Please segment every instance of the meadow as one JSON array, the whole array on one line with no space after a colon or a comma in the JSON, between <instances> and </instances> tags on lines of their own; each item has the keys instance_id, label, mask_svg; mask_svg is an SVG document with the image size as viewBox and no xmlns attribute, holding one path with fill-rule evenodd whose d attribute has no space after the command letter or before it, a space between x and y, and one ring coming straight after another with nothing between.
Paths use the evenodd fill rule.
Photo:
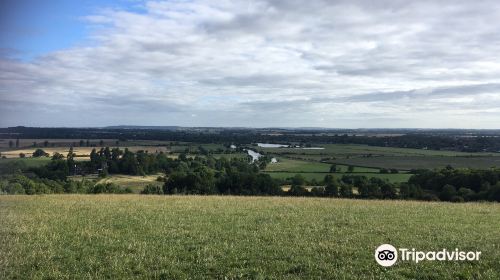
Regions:
<instances>
[{"instance_id":1,"label":"meadow","mask_svg":"<svg viewBox=\"0 0 500 280\"><path fill-rule=\"evenodd\" d=\"M44 195L40 196L0 196L0 279L120 279L127 278L146 279L211 279L215 278L288 279L320 278L325 279L500 279L500 204L474 203L460 204L405 201L377 201L310 198L203 196L80 195ZM454 249L483 251L479 262L438 262L424 261L419 263L399 262L393 267L385 268L378 265L373 256L375 248L385 242L395 246L428 250Z\"/></svg>"}]
</instances>

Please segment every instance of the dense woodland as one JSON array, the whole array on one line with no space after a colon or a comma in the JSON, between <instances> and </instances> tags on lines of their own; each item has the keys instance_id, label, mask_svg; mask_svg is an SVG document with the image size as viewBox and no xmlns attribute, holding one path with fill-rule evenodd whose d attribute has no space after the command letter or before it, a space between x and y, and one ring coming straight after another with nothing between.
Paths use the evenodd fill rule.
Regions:
<instances>
[{"instance_id":1,"label":"dense woodland","mask_svg":"<svg viewBox=\"0 0 500 280\"><path fill-rule=\"evenodd\" d=\"M14 165L5 170L0 183L1 192L9 194L78 193L128 193L132 191L110 184L95 184L88 180L68 180L69 175L99 174L100 178L112 174L140 175L161 173L166 174L158 179L163 182L163 187L146 186L142 193L147 194L191 194L206 195L211 194L234 195L279 195L336 197L370 199L407 199L452 201L456 202L469 201L500 201L500 169L479 170L446 168L439 170L415 170L408 183L394 184L382 179L353 175L344 175L339 179L330 174L326 175L322 182L307 182L300 174L286 180L274 179L260 170L264 168L269 158L263 157L257 162L249 163L249 159L225 158L215 158L210 155L192 157L181 153L176 160L163 153L151 154L143 151L133 152L116 148L93 149L89 161L76 161L72 150L65 156L56 152L47 165L34 168L28 168L21 172L22 167ZM47 156L42 149L36 153L40 156ZM290 186L287 191L282 190L283 185Z\"/></svg>"},{"instance_id":2,"label":"dense woodland","mask_svg":"<svg viewBox=\"0 0 500 280\"><path fill-rule=\"evenodd\" d=\"M121 141L134 140L156 140L207 143L220 143L248 144L257 142L282 143L308 143L313 142L319 144L364 144L374 146L379 146L441 150L448 150L468 152L500 152L500 131L494 130L467 131L455 130L432 130L426 131L406 130L376 130L368 131L371 136L364 135L367 131L363 130L339 130L311 129L303 130L283 129L203 128L190 128L170 127L161 129L143 128L48 128L11 127L13 128L0 128L0 133L4 138L19 139L45 139L49 138L60 139L117 139ZM384 133L401 134L394 136L384 136Z\"/></svg>"}]
</instances>

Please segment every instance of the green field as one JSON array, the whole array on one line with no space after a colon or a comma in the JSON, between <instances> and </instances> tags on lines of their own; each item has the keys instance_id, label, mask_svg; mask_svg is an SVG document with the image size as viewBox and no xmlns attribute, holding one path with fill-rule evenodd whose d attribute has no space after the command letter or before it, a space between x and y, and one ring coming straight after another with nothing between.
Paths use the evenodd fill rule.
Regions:
<instances>
[{"instance_id":1,"label":"green field","mask_svg":"<svg viewBox=\"0 0 500 280\"><path fill-rule=\"evenodd\" d=\"M404 173L394 174L379 174L379 169L355 166L353 172L354 173L347 173L348 165L337 165L337 173L329 173L331 164L311 161L299 160L295 160L286 158L278 157L278 163L268 164L265 170L265 172L269 174L274 178L285 179L290 178L297 174L301 175L308 181L314 179L319 182L323 180L325 176L329 174L340 179L344 175L354 175L365 176L369 178L373 177L378 178L386 179L393 183L404 182L408 181L411 174Z\"/></svg>"},{"instance_id":2,"label":"green field","mask_svg":"<svg viewBox=\"0 0 500 280\"><path fill-rule=\"evenodd\" d=\"M290 159L286 158L282 158L278 157L278 163L268 164L266 170L267 171L276 171L299 172L329 172L331 165L332 164L311 161L297 160ZM355 166L353 172L367 173L371 172L375 173L380 171L376 168L371 168L361 167ZM338 172L347 172L348 166L346 165L337 165Z\"/></svg>"},{"instance_id":3,"label":"green field","mask_svg":"<svg viewBox=\"0 0 500 280\"><path fill-rule=\"evenodd\" d=\"M340 179L344 175L348 175L365 176L368 178L372 177L386 179L390 182L394 183L407 182L409 178L410 178L412 174L405 173L393 174L366 173L311 173L289 172L265 172L274 178L285 179L290 178L297 174L302 175L305 179L309 181L313 179L319 182L323 180L325 176L329 174L335 177Z\"/></svg>"},{"instance_id":4,"label":"green field","mask_svg":"<svg viewBox=\"0 0 500 280\"><path fill-rule=\"evenodd\" d=\"M298 154L319 155L328 155L347 156L366 155L371 154L374 156L500 156L498 153L470 153L451 151L444 151L406 148L385 147L351 144L326 144L324 145L316 145L325 148L323 149L311 149L289 148L269 148L255 147L257 150L270 153Z\"/></svg>"},{"instance_id":5,"label":"green field","mask_svg":"<svg viewBox=\"0 0 500 280\"><path fill-rule=\"evenodd\" d=\"M478 156L474 157L470 156L465 157L451 156L447 157L443 156L385 156L379 157L365 158L361 157L345 159L339 159L332 161L341 164L346 164L368 166L383 168L392 168L405 170L422 168L425 169L442 168L450 165L456 168L466 168L487 169L493 167L500 167L500 156Z\"/></svg>"},{"instance_id":6,"label":"green field","mask_svg":"<svg viewBox=\"0 0 500 280\"><path fill-rule=\"evenodd\" d=\"M399 170L403 173L411 169L423 169L443 168L450 165L456 168L470 168L485 169L500 165L500 153L469 153L450 151L442 151L418 149L383 147L349 144L328 144L324 145L317 145L325 148L320 149L276 148L266 148L256 147L258 151L278 158L280 162L268 165L265 171L273 171L272 176L276 178L287 178L299 172L308 180L314 179L321 180L324 176L323 172L328 172L331 164L336 163L340 173L346 173L348 165L355 166L354 173L367 173L366 176L371 177L386 178L392 182L404 182L408 180L410 174L368 174L378 172L382 168Z\"/></svg>"},{"instance_id":7,"label":"green field","mask_svg":"<svg viewBox=\"0 0 500 280\"><path fill-rule=\"evenodd\" d=\"M500 205L485 203L454 204L401 201L369 201L314 198L175 196L101 195L48 195L44 196L0 196L0 279L93 279L154 278L158 279L257 278L299 279L308 278L339 279L391 279L395 278L422 279L500 279ZM401 262L390 268L384 268L376 264L373 256L375 248L382 243L422 250L454 249L482 251L481 259L477 262L438 262L424 261L419 263Z\"/></svg>"}]
</instances>

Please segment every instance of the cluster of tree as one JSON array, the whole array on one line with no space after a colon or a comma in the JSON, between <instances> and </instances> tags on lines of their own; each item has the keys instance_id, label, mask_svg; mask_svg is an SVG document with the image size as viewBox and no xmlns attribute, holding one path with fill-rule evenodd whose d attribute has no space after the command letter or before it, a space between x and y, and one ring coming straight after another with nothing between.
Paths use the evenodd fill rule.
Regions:
<instances>
[{"instance_id":1,"label":"cluster of tree","mask_svg":"<svg viewBox=\"0 0 500 280\"><path fill-rule=\"evenodd\" d=\"M116 148L111 149L107 147L99 150L93 149L90 155L90 161L76 161L72 147L66 157L62 154L56 153L52 156L52 160L45 166L30 168L29 170L41 178L46 178L54 180L65 180L68 175L82 175L99 173L99 175L104 177L109 174L144 175L167 171L175 167L178 163L163 153L152 154L142 151L134 153L127 149L123 150ZM185 158L185 154L180 156Z\"/></svg>"},{"instance_id":2,"label":"cluster of tree","mask_svg":"<svg viewBox=\"0 0 500 280\"><path fill-rule=\"evenodd\" d=\"M179 157L179 163L166 174L168 178L165 183L163 189L163 194L222 194L245 195L281 195L282 191L279 181L271 178L268 174L260 173L258 163L251 164L245 159L227 159L223 157L219 159L211 157L188 159Z\"/></svg>"},{"instance_id":3,"label":"cluster of tree","mask_svg":"<svg viewBox=\"0 0 500 280\"><path fill-rule=\"evenodd\" d=\"M311 143L325 143L362 144L377 146L382 146L440 150L444 149L449 150L473 152L485 151L496 152L500 151L500 138L491 136L498 136L499 131L475 131L471 132L455 130L451 131L430 131L394 130L386 132L399 135L374 137L363 135L359 135L359 131L353 130L280 130L279 135L271 134L274 130L242 129L202 129L150 128L47 128L14 127L10 128L0 128L0 133L8 137L30 139L45 139L49 138L64 139L119 139L123 141L130 140L152 140L175 141L203 143L224 143L245 144L259 142L299 143L305 146ZM384 133L380 130L376 130L372 133ZM476 137L463 137L472 135Z\"/></svg>"},{"instance_id":4,"label":"cluster of tree","mask_svg":"<svg viewBox=\"0 0 500 280\"><path fill-rule=\"evenodd\" d=\"M416 170L414 175L410 178L408 183L400 185L400 193L403 198L410 198L431 200L454 201L476 201L481 200L496 201L500 201L500 169L477 170L473 169L455 169L451 167L447 167L439 170Z\"/></svg>"},{"instance_id":5,"label":"cluster of tree","mask_svg":"<svg viewBox=\"0 0 500 280\"><path fill-rule=\"evenodd\" d=\"M88 180L75 181L69 180L62 181L58 180L51 180L46 178L30 177L20 174L12 174L0 177L0 194L26 194L30 195L39 194L51 194L74 193L86 193L90 194L105 193L130 193L133 191L128 188L121 188L113 183L100 184L96 184Z\"/></svg>"}]
</instances>

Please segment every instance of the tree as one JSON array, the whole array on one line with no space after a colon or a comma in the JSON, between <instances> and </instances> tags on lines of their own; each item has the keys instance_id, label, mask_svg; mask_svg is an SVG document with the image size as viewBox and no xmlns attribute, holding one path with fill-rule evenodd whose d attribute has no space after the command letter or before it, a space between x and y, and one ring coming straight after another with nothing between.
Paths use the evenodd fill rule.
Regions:
<instances>
[{"instance_id":1,"label":"tree","mask_svg":"<svg viewBox=\"0 0 500 280\"><path fill-rule=\"evenodd\" d=\"M330 167L330 173L334 173L337 172L337 165L336 164L332 164Z\"/></svg>"},{"instance_id":2,"label":"tree","mask_svg":"<svg viewBox=\"0 0 500 280\"><path fill-rule=\"evenodd\" d=\"M100 139L99 144L101 147L104 145L104 141L102 140L101 141Z\"/></svg>"},{"instance_id":3,"label":"tree","mask_svg":"<svg viewBox=\"0 0 500 280\"><path fill-rule=\"evenodd\" d=\"M352 186L348 184L342 184L340 188L340 196L346 198L352 197Z\"/></svg>"},{"instance_id":4,"label":"tree","mask_svg":"<svg viewBox=\"0 0 500 280\"><path fill-rule=\"evenodd\" d=\"M79 142L79 146L82 147L83 147L85 143L83 139L82 138Z\"/></svg>"},{"instance_id":5,"label":"tree","mask_svg":"<svg viewBox=\"0 0 500 280\"><path fill-rule=\"evenodd\" d=\"M16 139L16 143L15 144L16 148L19 148L19 139Z\"/></svg>"},{"instance_id":6,"label":"tree","mask_svg":"<svg viewBox=\"0 0 500 280\"><path fill-rule=\"evenodd\" d=\"M12 148L14 145L14 143L11 139L9 142L9 148Z\"/></svg>"},{"instance_id":7,"label":"tree","mask_svg":"<svg viewBox=\"0 0 500 280\"><path fill-rule=\"evenodd\" d=\"M288 194L294 196L307 196L309 193L307 189L303 186L297 185L292 185L288 191Z\"/></svg>"},{"instance_id":8,"label":"tree","mask_svg":"<svg viewBox=\"0 0 500 280\"><path fill-rule=\"evenodd\" d=\"M448 184L444 186L440 194L439 198L444 201L451 201L451 200L456 194L456 190L454 186Z\"/></svg>"},{"instance_id":9,"label":"tree","mask_svg":"<svg viewBox=\"0 0 500 280\"><path fill-rule=\"evenodd\" d=\"M393 184L387 183L385 183L381 185L380 190L381 188L382 197L388 199L395 199L397 195L396 190L396 189Z\"/></svg>"},{"instance_id":10,"label":"tree","mask_svg":"<svg viewBox=\"0 0 500 280\"><path fill-rule=\"evenodd\" d=\"M490 189L488 199L492 201L500 202L500 183L498 183Z\"/></svg>"},{"instance_id":11,"label":"tree","mask_svg":"<svg viewBox=\"0 0 500 280\"><path fill-rule=\"evenodd\" d=\"M292 176L291 184L292 182L292 186L301 186L305 185L305 178L300 174L296 174L293 178Z\"/></svg>"},{"instance_id":12,"label":"tree","mask_svg":"<svg viewBox=\"0 0 500 280\"><path fill-rule=\"evenodd\" d=\"M339 195L339 188L340 184L338 180L331 175L326 175L324 179L325 184L326 184L325 188L324 193L326 196L335 197Z\"/></svg>"},{"instance_id":13,"label":"tree","mask_svg":"<svg viewBox=\"0 0 500 280\"><path fill-rule=\"evenodd\" d=\"M314 196L324 196L325 192L325 188L323 187L313 187L310 192L311 195Z\"/></svg>"},{"instance_id":14,"label":"tree","mask_svg":"<svg viewBox=\"0 0 500 280\"><path fill-rule=\"evenodd\" d=\"M43 150L41 149L36 149L35 152L33 152L32 156L35 157L47 157L50 155Z\"/></svg>"},{"instance_id":15,"label":"tree","mask_svg":"<svg viewBox=\"0 0 500 280\"><path fill-rule=\"evenodd\" d=\"M64 159L64 155L61 154L57 152L54 152L52 158L52 160L60 160Z\"/></svg>"},{"instance_id":16,"label":"tree","mask_svg":"<svg viewBox=\"0 0 500 280\"><path fill-rule=\"evenodd\" d=\"M347 172L350 173L354 172L354 166L350 165L349 164Z\"/></svg>"},{"instance_id":17,"label":"tree","mask_svg":"<svg viewBox=\"0 0 500 280\"><path fill-rule=\"evenodd\" d=\"M43 147L48 147L49 143L49 141L47 140L45 140L43 145L45 146Z\"/></svg>"},{"instance_id":18,"label":"tree","mask_svg":"<svg viewBox=\"0 0 500 280\"><path fill-rule=\"evenodd\" d=\"M158 195L163 194L163 190L161 186L153 185L154 184L149 184L144 187L144 188L141 192L141 194L156 194Z\"/></svg>"}]
</instances>

